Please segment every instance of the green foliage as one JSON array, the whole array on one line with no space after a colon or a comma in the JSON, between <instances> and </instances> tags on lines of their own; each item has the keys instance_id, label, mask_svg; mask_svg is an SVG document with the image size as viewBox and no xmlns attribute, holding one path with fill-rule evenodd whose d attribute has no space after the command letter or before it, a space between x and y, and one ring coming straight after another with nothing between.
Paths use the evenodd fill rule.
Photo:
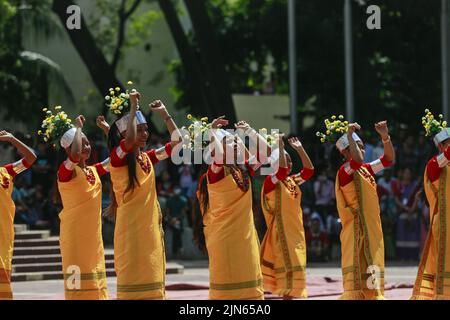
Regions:
<instances>
[{"instance_id":1,"label":"green foliage","mask_svg":"<svg viewBox=\"0 0 450 320\"><path fill-rule=\"evenodd\" d=\"M22 36L28 29L40 26L37 22L42 24L49 23L43 30L50 29L53 24L45 16L50 16L49 1L34 0L20 1L20 7L16 5L17 1L0 0L0 63L1 67L0 76L0 94L2 98L0 102L0 110L4 111L3 117L10 119L26 122L31 125L39 123L39 110L48 103L47 95L50 83L56 84L56 88L65 94L71 101L71 92L58 65L49 58L33 52L25 51L22 45ZM29 21L25 24L25 15ZM43 16L38 18L39 14Z\"/></svg>"},{"instance_id":2,"label":"green foliage","mask_svg":"<svg viewBox=\"0 0 450 320\"><path fill-rule=\"evenodd\" d=\"M160 11L150 10L144 10L134 11L129 17L123 18L125 21L125 34L123 39L123 43L118 49L118 41L120 26L121 16L133 8L133 4L138 1L141 7L140 1L136 0L123 0L125 5L122 9L122 0L95 0L96 10L92 10L96 14L91 14L88 20L88 25L96 40L97 44L109 61L112 62L116 49L120 50L122 59L127 49L133 48L143 44L148 39L151 34L151 27L161 16ZM146 3L152 3L154 0L147 0Z\"/></svg>"},{"instance_id":3,"label":"green foliage","mask_svg":"<svg viewBox=\"0 0 450 320\"><path fill-rule=\"evenodd\" d=\"M375 121L386 118L392 122L407 124L414 130L420 127L419 119L424 106L441 106L440 31L440 5L438 1L379 0L375 2L361 1L352 1L353 19L353 49L356 119L366 127L371 127ZM287 0L214 0L208 2L228 69L230 74L233 92L241 93L259 91L265 87L264 71L267 67L267 56L272 55L275 62L272 76L274 92L278 94L288 94ZM328 113L343 113L345 109L345 85L343 19L343 1L322 1L306 0L297 2L297 42L298 50L297 65L299 102L305 101L314 95L318 98L312 111L302 110L306 113L314 112L316 119L321 121ZM382 30L368 30L366 26L367 15L366 9L369 4L378 4L381 8ZM257 70L251 68L253 63L258 65Z\"/></svg>"}]
</instances>

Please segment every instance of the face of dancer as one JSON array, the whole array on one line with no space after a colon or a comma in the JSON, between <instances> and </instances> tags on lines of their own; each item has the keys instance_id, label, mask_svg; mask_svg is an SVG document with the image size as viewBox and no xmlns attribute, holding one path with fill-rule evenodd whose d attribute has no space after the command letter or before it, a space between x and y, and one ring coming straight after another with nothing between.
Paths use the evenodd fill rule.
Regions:
<instances>
[{"instance_id":1,"label":"face of dancer","mask_svg":"<svg viewBox=\"0 0 450 320\"><path fill-rule=\"evenodd\" d=\"M140 124L138 125L137 126L137 134L135 146L138 148L142 148L146 146L148 138L149 138L148 125L146 124ZM126 137L126 131L124 131L122 135L122 137Z\"/></svg>"},{"instance_id":2,"label":"face of dancer","mask_svg":"<svg viewBox=\"0 0 450 320\"><path fill-rule=\"evenodd\" d=\"M346 148L346 149L341 152L341 153L345 158L348 162L351 158L351 155L349 147ZM362 141L358 141L356 142L362 154L363 159L365 156L365 147L363 142Z\"/></svg>"},{"instance_id":3,"label":"face of dancer","mask_svg":"<svg viewBox=\"0 0 450 320\"><path fill-rule=\"evenodd\" d=\"M230 143L227 144L226 141L228 139L223 139L222 143L223 151L224 151L223 158L223 163L228 164L236 164L238 158L240 154L240 150L236 142L234 141ZM227 160L234 162L232 163L228 163ZM231 157L230 153L231 154L233 155ZM226 159L229 158L231 159Z\"/></svg>"},{"instance_id":4,"label":"face of dancer","mask_svg":"<svg viewBox=\"0 0 450 320\"><path fill-rule=\"evenodd\" d=\"M148 125L146 124L139 124L137 127L137 139L136 143L137 147L142 148L146 146L148 138L149 138Z\"/></svg>"},{"instance_id":5,"label":"face of dancer","mask_svg":"<svg viewBox=\"0 0 450 320\"><path fill-rule=\"evenodd\" d=\"M438 148L441 153L445 151L446 150L449 145L450 147L450 139L448 139L444 141L438 145Z\"/></svg>"},{"instance_id":6,"label":"face of dancer","mask_svg":"<svg viewBox=\"0 0 450 320\"><path fill-rule=\"evenodd\" d=\"M90 143L88 139L84 133L82 133L81 136L82 136L81 143L82 144L81 151L81 160L83 161L87 161L90 157L91 151L91 147ZM66 149L67 154L70 154L71 150L70 147Z\"/></svg>"}]
</instances>

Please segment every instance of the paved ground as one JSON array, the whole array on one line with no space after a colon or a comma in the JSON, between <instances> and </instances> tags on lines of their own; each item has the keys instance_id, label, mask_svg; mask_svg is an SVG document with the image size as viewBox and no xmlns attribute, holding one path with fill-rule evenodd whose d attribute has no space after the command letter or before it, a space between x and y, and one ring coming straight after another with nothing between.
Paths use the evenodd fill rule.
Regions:
<instances>
[{"instance_id":1,"label":"paved ground","mask_svg":"<svg viewBox=\"0 0 450 320\"><path fill-rule=\"evenodd\" d=\"M176 274L168 275L166 281L168 299L203 300L208 298L208 270L206 261L175 261L185 267L183 274ZM309 295L312 300L324 299L335 300L340 294L342 289L341 276L341 271L336 263L329 264L312 264L308 266L307 273L307 286ZM413 284L417 270L417 266L399 265L390 265L388 264L385 271L386 277L386 288L385 295L387 299L408 299L411 293ZM64 299L63 286L62 280L50 280L46 281L17 282L13 283L14 297L21 300L46 299L57 300ZM108 278L108 284L110 296L114 300L116 296L116 278ZM266 298L271 299L277 298L267 294Z\"/></svg>"}]
</instances>

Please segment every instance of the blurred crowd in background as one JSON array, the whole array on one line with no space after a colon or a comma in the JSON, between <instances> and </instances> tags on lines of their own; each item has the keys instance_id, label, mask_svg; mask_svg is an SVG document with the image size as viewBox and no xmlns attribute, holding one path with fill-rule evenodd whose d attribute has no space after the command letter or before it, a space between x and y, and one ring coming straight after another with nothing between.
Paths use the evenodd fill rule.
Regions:
<instances>
[{"instance_id":1,"label":"blurred crowd in background","mask_svg":"<svg viewBox=\"0 0 450 320\"><path fill-rule=\"evenodd\" d=\"M378 185L386 256L387 260L415 261L419 258L429 225L429 213L423 189L423 172L428 161L437 151L434 146L419 133L410 134L406 131L402 131L392 139L396 150L396 161L393 167L383 171L376 177ZM332 144L321 144L311 139L304 139L303 144L313 160L316 170L313 178L302 185L302 203L308 258L308 262L324 262L340 259L340 247L339 242L340 224L335 201L335 176L342 160ZM60 158L56 150L44 143L35 143L33 137L15 133L17 137L29 145L34 145L38 158L33 168L16 177L13 196L16 206L16 214L15 223L23 223L29 225L31 229L50 229L55 236L59 233L59 220L58 216L62 206L57 190L56 173L59 163L65 159ZM198 166L190 165L175 166L171 161L162 161L155 166L156 176L156 186L163 216L164 230L170 229L172 238L170 250L174 258L186 257L183 253L184 248L192 243L183 243L183 233L196 222L195 202L198 177L202 174ZM260 191L265 177L257 176L253 180L255 225L262 240L265 230L265 222L260 206ZM92 146L91 163L99 162L108 157L108 153L105 138L100 135L89 136ZM370 162L380 157L383 153L383 145L377 136L366 136L365 141L365 161ZM11 163L21 158L8 144L0 144L0 165ZM114 222L105 218L104 223L105 245L112 245ZM147 148L159 148L168 141L169 137L152 134ZM103 208L108 207L110 190L109 177L105 176L103 186ZM299 159L294 157L295 164L293 172L300 170Z\"/></svg>"}]
</instances>

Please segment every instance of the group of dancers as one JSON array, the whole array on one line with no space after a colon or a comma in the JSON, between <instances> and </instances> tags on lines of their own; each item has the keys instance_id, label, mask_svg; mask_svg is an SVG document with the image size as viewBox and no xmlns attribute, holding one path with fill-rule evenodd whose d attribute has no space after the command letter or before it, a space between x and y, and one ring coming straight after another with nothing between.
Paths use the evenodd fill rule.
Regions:
<instances>
[{"instance_id":1,"label":"group of dancers","mask_svg":"<svg viewBox=\"0 0 450 320\"><path fill-rule=\"evenodd\" d=\"M166 299L165 284L166 262L161 210L156 193L154 164L171 157L173 149L184 141L176 124L161 101L152 102L149 107L165 124L172 139L163 148L144 151L149 135L146 119L139 107L140 95L138 91L117 95L111 88L110 108L118 118L110 127L101 115L96 121L107 137L110 156L101 163L86 165L92 149L83 129L86 120L81 114L73 121L57 106L55 115L48 109L39 134L51 144L57 141L65 157L58 170L56 179L63 206L60 215L60 244L66 299L108 299L104 250L102 238L102 185L100 177L109 173L112 186L111 203L105 214L115 218L114 249L114 265L117 276L117 299ZM287 140L301 160L303 168L300 173L292 174L292 159L285 150L284 134L276 135L272 144L245 121L235 123L235 134L226 131L229 121L220 117L207 124L212 160L199 180L197 194L200 222L195 234L196 243L205 248L209 258L209 299L264 299L264 292L270 292L285 299L307 298L306 277L306 246L302 214L300 185L313 176L314 167L300 140L294 137ZM364 143L356 132L362 128L356 123L349 123L340 116L325 120L326 132L317 134L321 142L333 141L344 159L336 177L336 192L337 206L342 225L341 233L343 293L340 299L384 299L384 245L375 175L396 160L386 121L375 123L375 129L384 145L384 156L370 163L364 163ZM447 201L449 194L450 131L444 121L436 119L427 109L422 121L428 135L433 137L439 153L429 161L424 174L425 190L430 208L430 227L411 299L450 299L450 208ZM14 220L15 208L12 196L14 177L32 166L36 158L34 152L8 132L0 131L0 141L12 144L23 156L23 160L0 167L0 299L12 299L11 276L14 239ZM268 228L260 245L254 222L251 177L266 164L275 164L278 169L265 177L261 193L261 205ZM242 134L258 147L246 148Z\"/></svg>"}]
</instances>

